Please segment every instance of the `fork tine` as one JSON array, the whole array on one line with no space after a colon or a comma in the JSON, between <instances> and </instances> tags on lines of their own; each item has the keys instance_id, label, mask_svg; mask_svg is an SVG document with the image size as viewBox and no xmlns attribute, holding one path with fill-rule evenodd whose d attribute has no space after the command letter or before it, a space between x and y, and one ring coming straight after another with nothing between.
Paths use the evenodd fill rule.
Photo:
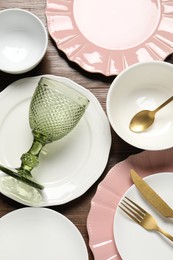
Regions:
<instances>
[{"instance_id":1,"label":"fork tine","mask_svg":"<svg viewBox=\"0 0 173 260\"><path fill-rule=\"evenodd\" d=\"M130 199L125 196L125 198L129 201L135 206L139 209L142 210L140 211L144 213L142 214L147 214L147 212L141 207Z\"/></svg>"},{"instance_id":2,"label":"fork tine","mask_svg":"<svg viewBox=\"0 0 173 260\"><path fill-rule=\"evenodd\" d=\"M142 211L141 213L141 210L136 207L132 206L134 205L129 203L123 199L122 201L126 204L123 205L127 208L128 205L128 209L132 212L132 209L134 213L135 212L134 214L137 214L138 218L140 218L142 220L145 215Z\"/></svg>"},{"instance_id":3,"label":"fork tine","mask_svg":"<svg viewBox=\"0 0 173 260\"><path fill-rule=\"evenodd\" d=\"M172 236L163 230L159 227L155 218L139 206L137 204L126 197L125 198L131 203L129 203L125 200L124 199L121 201L119 206L121 210L125 212L132 220L141 226L146 230L151 231L155 231L159 232L165 236L172 241L173 241L173 236ZM141 210L142 213L141 213L139 217L138 212L139 211ZM133 205L135 206L132 206Z\"/></svg>"},{"instance_id":4,"label":"fork tine","mask_svg":"<svg viewBox=\"0 0 173 260\"><path fill-rule=\"evenodd\" d=\"M125 209L119 205L120 209L126 213L129 217L137 223L140 224L140 221L135 217L131 214Z\"/></svg>"},{"instance_id":5,"label":"fork tine","mask_svg":"<svg viewBox=\"0 0 173 260\"><path fill-rule=\"evenodd\" d=\"M121 204L124 208L128 210L129 213L133 213L132 214L137 220L141 222L143 217L143 214L142 217L139 213L138 215L138 209L137 209L129 204L127 203L127 206L126 203L125 205L126 201L123 200L123 202L121 202Z\"/></svg>"},{"instance_id":6,"label":"fork tine","mask_svg":"<svg viewBox=\"0 0 173 260\"><path fill-rule=\"evenodd\" d=\"M140 224L143 219L147 213L146 211L134 202L128 198L127 197L123 197L125 198L121 201L121 206L119 206L127 215L139 224Z\"/></svg>"}]
</instances>

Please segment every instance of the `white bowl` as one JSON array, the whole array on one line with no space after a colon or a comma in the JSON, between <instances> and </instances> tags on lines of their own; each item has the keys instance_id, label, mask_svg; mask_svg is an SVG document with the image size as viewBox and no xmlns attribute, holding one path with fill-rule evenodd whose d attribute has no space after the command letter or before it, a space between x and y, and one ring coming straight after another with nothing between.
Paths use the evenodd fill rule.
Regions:
<instances>
[{"instance_id":1,"label":"white bowl","mask_svg":"<svg viewBox=\"0 0 173 260\"><path fill-rule=\"evenodd\" d=\"M48 41L48 37L47 32L43 24L39 18L30 12L25 10L16 8L7 9L0 11L0 70L8 73L15 74L23 73L28 71L34 68L42 59L45 54L47 47Z\"/></svg>"},{"instance_id":2,"label":"white bowl","mask_svg":"<svg viewBox=\"0 0 173 260\"><path fill-rule=\"evenodd\" d=\"M123 140L132 145L139 148L149 150L161 150L173 147L173 101L159 111L156 115L156 118L154 124L144 132L140 133L134 133L129 128L129 124L134 114L144 109L154 110L158 106L173 95L173 65L162 61L152 61L150 62L138 63L126 69L117 76L112 83L108 92L107 99L107 114L111 125L114 130Z\"/></svg>"}]
</instances>

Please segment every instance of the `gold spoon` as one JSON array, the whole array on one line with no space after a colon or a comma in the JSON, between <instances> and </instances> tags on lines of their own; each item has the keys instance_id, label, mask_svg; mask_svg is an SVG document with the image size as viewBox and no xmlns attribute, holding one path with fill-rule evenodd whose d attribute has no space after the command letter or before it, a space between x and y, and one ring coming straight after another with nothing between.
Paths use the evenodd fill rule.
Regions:
<instances>
[{"instance_id":1,"label":"gold spoon","mask_svg":"<svg viewBox=\"0 0 173 260\"><path fill-rule=\"evenodd\" d=\"M154 110L153 111L147 110L143 110L134 115L134 116L130 122L129 127L131 131L138 133L145 131L148 128L153 124L155 118L155 114L162 108L172 101L173 100L173 96L171 96L171 97Z\"/></svg>"}]
</instances>

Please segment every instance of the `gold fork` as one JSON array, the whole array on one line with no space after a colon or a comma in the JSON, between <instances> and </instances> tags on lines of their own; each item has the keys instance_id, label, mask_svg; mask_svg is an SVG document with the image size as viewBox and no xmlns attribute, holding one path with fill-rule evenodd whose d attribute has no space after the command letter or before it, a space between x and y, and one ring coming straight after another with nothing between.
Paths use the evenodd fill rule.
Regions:
<instances>
[{"instance_id":1,"label":"gold fork","mask_svg":"<svg viewBox=\"0 0 173 260\"><path fill-rule=\"evenodd\" d=\"M138 224L148 231L152 231L152 230L160 232L162 234L172 241L173 241L173 236L172 236L163 230L158 226L157 222L154 217L147 212L133 201L126 197L123 199L119 206L128 216Z\"/></svg>"}]
</instances>

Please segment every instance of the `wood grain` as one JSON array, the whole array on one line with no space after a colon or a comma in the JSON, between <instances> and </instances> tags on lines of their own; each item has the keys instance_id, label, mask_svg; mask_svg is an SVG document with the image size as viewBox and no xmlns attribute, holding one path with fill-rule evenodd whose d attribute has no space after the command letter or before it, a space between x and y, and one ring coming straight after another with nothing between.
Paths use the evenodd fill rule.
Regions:
<instances>
[{"instance_id":1,"label":"wood grain","mask_svg":"<svg viewBox=\"0 0 173 260\"><path fill-rule=\"evenodd\" d=\"M72 62L70 62L62 52L58 50L54 42L49 36L48 48L45 56L43 60L36 68L29 72L19 75L11 75L6 73L0 72L0 92L11 83L21 78L46 74L50 74L69 78L91 91L96 97L97 97L106 113L106 96L111 83L115 77L113 76L107 77L100 74L87 72ZM90 260L94 259L89 247L89 240L86 225L87 218L90 208L90 202L95 193L99 183L105 176L111 168L113 166L117 163L125 159L130 155L141 151L131 146L126 143L112 131L112 144L109 159L105 170L99 179L84 195L64 205L51 207L49 207L61 213L71 220L77 227L80 231L85 241L88 248L89 256ZM47 28L45 14L46 0L0 0L0 10L8 8L22 8L31 11L41 19ZM23 206L1 195L0 198L0 217L16 209L23 207ZM172 55L167 60L168 62L172 62Z\"/></svg>"}]
</instances>

